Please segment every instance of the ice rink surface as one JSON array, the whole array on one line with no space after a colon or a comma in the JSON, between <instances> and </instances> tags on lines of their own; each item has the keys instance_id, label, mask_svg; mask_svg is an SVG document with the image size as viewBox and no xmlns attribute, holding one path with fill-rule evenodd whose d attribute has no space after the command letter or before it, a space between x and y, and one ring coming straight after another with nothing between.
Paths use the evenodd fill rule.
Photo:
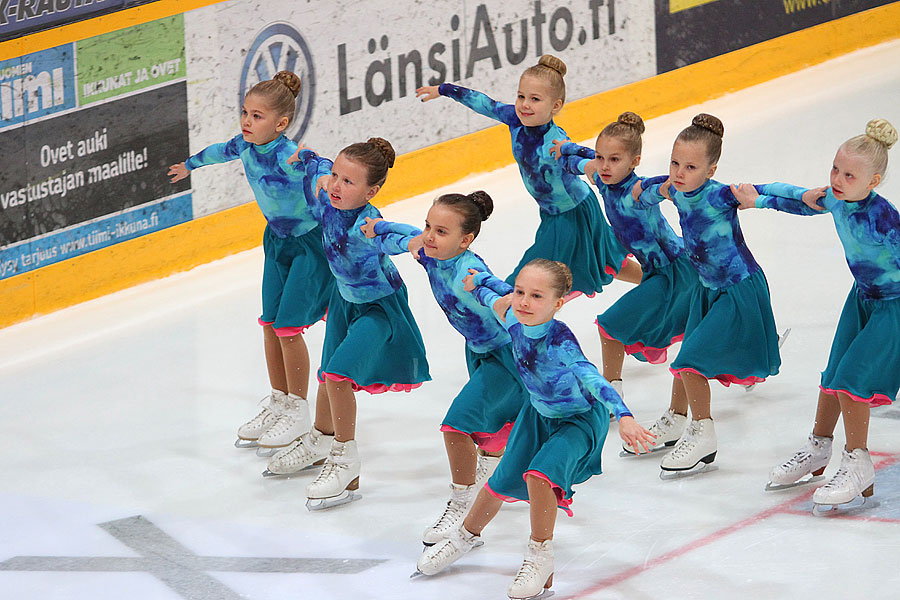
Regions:
<instances>
[{"instance_id":1,"label":"ice rink surface","mask_svg":"<svg viewBox=\"0 0 900 600\"><path fill-rule=\"evenodd\" d=\"M0 417L4 439L0 478L0 598L81 599L381 598L436 599L502 598L520 564L530 528L526 503L507 504L484 533L485 544L439 576L409 580L421 547L421 532L440 512L448 494L449 472L438 426L448 404L465 381L463 342L434 303L424 271L407 256L396 258L427 346L433 381L408 394L358 395L362 501L314 514L305 509L305 487L316 471L285 479L262 479L266 460L232 446L237 426L254 415L268 388L258 316L262 252L258 249L0 331ZM768 469L800 447L812 427L818 380L851 279L831 218L806 218L759 210L740 213L747 242L767 275L779 329L791 327L780 374L751 391L712 385L712 408L719 440L718 471L673 482L658 479L660 455L623 460L614 426L604 449L604 473L575 488L573 519L560 513L555 537L557 598L817 598L896 598L900 575L894 561L900 546L900 406L873 409L869 443L878 470L873 501L863 512L835 518L815 518L810 514L812 487L764 492ZM871 117L885 117L900 126L900 40L869 49L648 122L640 175L665 174L673 137L701 110L719 116L726 125L724 152L715 178L726 183L784 181L806 186L825 185L837 145L862 130ZM488 190L498 207L472 248L505 277L530 242L539 215L514 166L463 180L448 191ZM625 400L640 421L651 423L667 406L671 378L666 368L625 360ZM575 330L587 355L599 364L601 347L593 319L629 288L616 281L596 299L576 298L557 315ZM436 191L385 208L386 218L420 225ZM900 203L900 149L895 147L881 195ZM319 323L306 336L316 368L325 326ZM485 90L503 100L514 90ZM467 110L444 99L450 112ZM678 228L673 206L663 208ZM839 424L835 447L844 442ZM835 455L826 476L838 467Z\"/></svg>"}]
</instances>

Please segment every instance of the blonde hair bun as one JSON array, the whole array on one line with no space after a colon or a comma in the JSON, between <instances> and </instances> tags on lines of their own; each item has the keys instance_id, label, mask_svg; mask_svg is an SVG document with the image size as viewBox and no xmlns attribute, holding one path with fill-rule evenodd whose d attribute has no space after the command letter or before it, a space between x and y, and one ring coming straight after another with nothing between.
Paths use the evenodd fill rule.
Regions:
<instances>
[{"instance_id":1,"label":"blonde hair bun","mask_svg":"<svg viewBox=\"0 0 900 600\"><path fill-rule=\"evenodd\" d=\"M866 126L865 135L884 145L888 150L898 141L898 133L891 123L884 119L871 119Z\"/></svg>"},{"instance_id":2,"label":"blonde hair bun","mask_svg":"<svg viewBox=\"0 0 900 600\"><path fill-rule=\"evenodd\" d=\"M618 116L617 123L631 127L637 130L638 134L643 134L645 131L645 126L641 117L634 112L626 111Z\"/></svg>"},{"instance_id":3,"label":"blonde hair bun","mask_svg":"<svg viewBox=\"0 0 900 600\"><path fill-rule=\"evenodd\" d=\"M549 68L557 72L562 76L566 76L567 68L564 62L556 56L545 54L539 59L538 64Z\"/></svg>"},{"instance_id":4,"label":"blonde hair bun","mask_svg":"<svg viewBox=\"0 0 900 600\"><path fill-rule=\"evenodd\" d=\"M713 133L719 137L724 137L724 124L716 117L712 115L704 113L700 113L692 119L692 124L700 128L705 129Z\"/></svg>"},{"instance_id":5,"label":"blonde hair bun","mask_svg":"<svg viewBox=\"0 0 900 600\"><path fill-rule=\"evenodd\" d=\"M273 80L280 82L289 89L294 98L297 98L301 90L302 84L299 76L290 71L278 71L273 78Z\"/></svg>"}]
</instances>

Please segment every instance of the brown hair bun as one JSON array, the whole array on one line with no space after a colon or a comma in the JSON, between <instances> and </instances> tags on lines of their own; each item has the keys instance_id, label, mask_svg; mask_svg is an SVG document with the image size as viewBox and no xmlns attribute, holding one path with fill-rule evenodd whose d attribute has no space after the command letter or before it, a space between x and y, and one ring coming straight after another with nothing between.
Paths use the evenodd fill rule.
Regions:
<instances>
[{"instance_id":1,"label":"brown hair bun","mask_svg":"<svg viewBox=\"0 0 900 600\"><path fill-rule=\"evenodd\" d=\"M301 90L302 84L299 76L290 71L278 71L273 78L273 80L280 82L289 89L294 98L297 98Z\"/></svg>"},{"instance_id":2,"label":"brown hair bun","mask_svg":"<svg viewBox=\"0 0 900 600\"><path fill-rule=\"evenodd\" d=\"M565 76L567 69L566 65L562 60L555 56L547 54L544 54L539 58L538 65L545 66L553 70L558 72L561 76Z\"/></svg>"},{"instance_id":3,"label":"brown hair bun","mask_svg":"<svg viewBox=\"0 0 900 600\"><path fill-rule=\"evenodd\" d=\"M481 189L468 194L467 198L479 209L482 222L483 221L487 220L493 211L493 201L489 194Z\"/></svg>"},{"instance_id":4,"label":"brown hair bun","mask_svg":"<svg viewBox=\"0 0 900 600\"><path fill-rule=\"evenodd\" d=\"M692 119L692 124L696 126L709 131L720 137L724 137L724 125L718 118L712 115L704 113L700 113Z\"/></svg>"},{"instance_id":5,"label":"brown hair bun","mask_svg":"<svg viewBox=\"0 0 900 600\"><path fill-rule=\"evenodd\" d=\"M638 134L643 134L645 131L645 126L641 117L634 112L626 111L618 116L617 123L632 127L637 130Z\"/></svg>"},{"instance_id":6,"label":"brown hair bun","mask_svg":"<svg viewBox=\"0 0 900 600\"><path fill-rule=\"evenodd\" d=\"M367 143L373 144L384 157L387 163L388 168L393 167L396 155L392 145L385 139L378 137L372 137L367 140Z\"/></svg>"}]
</instances>

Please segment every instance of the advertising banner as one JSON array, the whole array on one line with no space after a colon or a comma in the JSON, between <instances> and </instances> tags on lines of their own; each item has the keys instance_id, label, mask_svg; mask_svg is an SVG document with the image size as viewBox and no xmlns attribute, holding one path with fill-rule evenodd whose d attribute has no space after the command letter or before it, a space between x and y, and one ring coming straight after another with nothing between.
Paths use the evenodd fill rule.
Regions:
<instances>
[{"instance_id":1,"label":"advertising banner","mask_svg":"<svg viewBox=\"0 0 900 600\"><path fill-rule=\"evenodd\" d=\"M0 0L0 41L12 39L22 35L113 12L134 6L151 2L157 0Z\"/></svg>"},{"instance_id":2,"label":"advertising banner","mask_svg":"<svg viewBox=\"0 0 900 600\"><path fill-rule=\"evenodd\" d=\"M657 70L662 73L796 31L883 5L890 4L895 0L757 0L750 2L743 0L656 0Z\"/></svg>"},{"instance_id":3,"label":"advertising banner","mask_svg":"<svg viewBox=\"0 0 900 600\"><path fill-rule=\"evenodd\" d=\"M188 183L169 184L166 168L188 154L187 85L185 81L183 19L180 15L17 59L18 69L0 64L0 74L11 72L0 84L0 157L0 279L191 219L192 213Z\"/></svg>"}]
</instances>

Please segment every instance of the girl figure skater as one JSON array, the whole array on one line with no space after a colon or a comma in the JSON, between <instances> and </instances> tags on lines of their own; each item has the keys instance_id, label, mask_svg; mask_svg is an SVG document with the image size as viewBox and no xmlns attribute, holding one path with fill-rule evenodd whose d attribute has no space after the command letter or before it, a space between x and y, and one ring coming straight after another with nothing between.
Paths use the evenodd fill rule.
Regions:
<instances>
[{"instance_id":1,"label":"girl figure skater","mask_svg":"<svg viewBox=\"0 0 900 600\"><path fill-rule=\"evenodd\" d=\"M482 115L499 121L509 127L512 143L512 150L526 188L538 203L541 221L536 233L534 243L524 254L519 264L506 281L511 284L522 267L536 257L561 261L570 266L573 274L573 297L581 294L592 295L598 292L615 277L633 283L641 281L640 265L628 259L625 251L614 238L591 189L582 179L567 172L547 152L554 139L568 138L566 133L552 121L565 102L565 63L554 56L543 55L537 65L527 68L520 79L515 105L500 103L479 92L448 83L420 88L415 93L426 102L440 95L450 97Z\"/></svg>"},{"instance_id":2,"label":"girl figure skater","mask_svg":"<svg viewBox=\"0 0 900 600\"><path fill-rule=\"evenodd\" d=\"M474 501L476 495L499 462L516 416L529 397L519 376L513 355L510 336L494 316L492 309L484 306L463 288L463 280L471 269L489 273L488 266L469 247L480 231L481 224L493 211L493 199L483 190L467 194L445 194L435 200L426 217L424 232L412 226L379 220L371 220L364 229L368 237L374 237L387 253L396 254L407 252L414 238L423 244L414 257L425 268L436 300L452 326L466 338L466 360L470 379L453 401L441 425L452 477L450 498L441 516L422 535L426 546L438 542L459 526ZM505 296L511 288L500 281L493 291Z\"/></svg>"},{"instance_id":3,"label":"girl figure skater","mask_svg":"<svg viewBox=\"0 0 900 600\"><path fill-rule=\"evenodd\" d=\"M380 211L368 202L380 191L396 155L390 143L380 138L371 138L366 142L352 144L341 151L333 162L303 148L291 160L297 170L310 176L328 169L331 175L325 179L324 189L314 192L311 186L303 187L307 199L322 227L325 252L336 281L328 306L328 317L318 378L327 390L328 402L317 403L314 433L322 447L326 432L333 429L334 437L321 472L307 488L308 508L314 510L331 507L358 499L360 462L356 438L356 403L354 392L360 390L375 394L390 391L409 391L430 379L422 338L409 307L406 287L392 262L373 240L366 238L361 229L367 219L381 218ZM311 450L308 460L312 462L319 453Z\"/></svg>"},{"instance_id":4,"label":"girl figure skater","mask_svg":"<svg viewBox=\"0 0 900 600\"><path fill-rule=\"evenodd\" d=\"M323 169L320 173L302 173L287 166L285 161L297 150L297 144L283 135L294 115L301 82L297 74L281 70L273 79L257 83L246 95L241 114L241 133L227 142L211 145L182 163L170 166L168 173L173 183L187 177L190 171L202 166L240 159L258 204L267 221L263 242L265 257L262 288L263 310L258 322L263 326L266 361L272 391L267 404L259 414L238 429L237 447L255 447L273 449L287 446L310 431L310 418L307 397L310 369L308 351L302 335L305 329L323 318L334 286L322 243L322 231L297 186L306 186L329 171Z\"/></svg>"},{"instance_id":5,"label":"girl figure skater","mask_svg":"<svg viewBox=\"0 0 900 600\"><path fill-rule=\"evenodd\" d=\"M604 376L624 399L621 376L626 352L645 362L660 364L666 361L668 347L683 338L693 294L700 285L697 273L684 252L684 245L663 216L658 205L642 206L631 197L632 187L642 179L633 170L640 164L644 123L640 116L632 112L625 112L601 131L596 142L596 151L575 144L555 140L551 151L558 156L567 171L576 175L585 174L597 186L604 203L605 211L617 240L639 261L644 274L640 284L623 295L596 320L602 343ZM657 450L674 445L687 425L688 400L681 378L673 377L670 407L649 429L656 436L650 448ZM639 449L625 445L624 452L634 455Z\"/></svg>"},{"instance_id":6,"label":"girl figure skater","mask_svg":"<svg viewBox=\"0 0 900 600\"><path fill-rule=\"evenodd\" d=\"M724 126L717 117L700 113L676 138L672 151L668 179L660 184L652 184L640 194L640 200L648 204L657 203L666 198L673 200L678 210L684 243L690 260L697 271L702 285L695 288L681 348L669 369L683 382L690 407L692 420L672 450L661 460L663 479L697 468L709 468L717 453L717 441L710 409L709 379L716 379L724 385L758 383L779 372L780 360L777 335L766 278L744 241L737 215L738 201L728 186L712 180L721 152Z\"/></svg>"},{"instance_id":7,"label":"girl figure skater","mask_svg":"<svg viewBox=\"0 0 900 600\"><path fill-rule=\"evenodd\" d=\"M743 206L765 207L803 215L830 213L832 217L854 279L838 323L826 368L822 373L814 426L805 446L771 471L769 489L790 487L810 476L821 476L831 459L833 435L839 416L843 419L846 440L838 471L812 495L817 513L825 506L848 504L862 494L863 501L874 493L875 471L867 446L870 407L891 404L900 387L900 218L897 209L873 190L881 183L887 167L888 151L898 139L897 131L887 120L877 119L867 123L866 133L847 140L837 149L830 175L830 187L811 190L780 184L753 187L744 184L737 190Z\"/></svg>"},{"instance_id":8,"label":"girl figure skater","mask_svg":"<svg viewBox=\"0 0 900 600\"><path fill-rule=\"evenodd\" d=\"M571 285L571 274L565 264L536 258L521 269L516 280L511 307L502 315L496 314L512 337L513 351L520 376L530 394L530 401L524 405L515 422L504 456L460 526L441 542L425 549L417 564L418 571L427 575L438 573L480 543L480 533L499 511L503 501L526 500L530 502L531 533L523 563L508 590L511 599L531 598L545 594L552 584L554 570L552 542L557 506L571 516L572 486L601 472L601 450L609 428L609 413L614 413L619 420L619 434L628 444L648 446L653 436L635 421L617 393L584 356L571 330L553 317L563 305ZM500 282L485 272L476 272L465 280L481 304L503 310L495 289Z\"/></svg>"}]
</instances>

